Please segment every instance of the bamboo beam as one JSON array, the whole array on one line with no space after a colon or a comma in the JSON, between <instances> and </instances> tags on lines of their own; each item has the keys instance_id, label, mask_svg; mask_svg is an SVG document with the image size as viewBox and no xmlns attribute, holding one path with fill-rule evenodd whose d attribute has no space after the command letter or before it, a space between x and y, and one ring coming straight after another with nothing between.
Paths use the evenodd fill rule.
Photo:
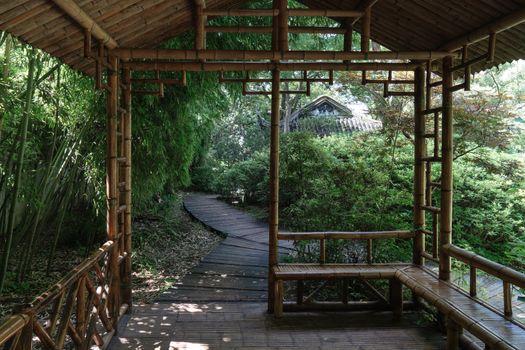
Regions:
<instances>
[{"instance_id":1,"label":"bamboo beam","mask_svg":"<svg viewBox=\"0 0 525 350\"><path fill-rule=\"evenodd\" d=\"M280 70L275 68L272 72L273 81L272 86L271 125L270 162L270 192L269 215L269 262L268 279L269 285L268 289L269 293L268 298L268 311L272 313L276 302L282 304L282 295L275 295L276 289L282 288L282 284L278 285L280 281L275 281L275 277L273 273L273 269L278 263L279 202L279 153L280 131ZM277 296L281 300L274 300Z\"/></svg>"},{"instance_id":2,"label":"bamboo beam","mask_svg":"<svg viewBox=\"0 0 525 350\"><path fill-rule=\"evenodd\" d=\"M84 11L72 0L51 0L68 15L78 24L83 28L89 30L93 36L98 40L102 42L105 46L111 49L118 47L118 44L115 39L113 39L109 33L108 33L94 20Z\"/></svg>"},{"instance_id":3,"label":"bamboo beam","mask_svg":"<svg viewBox=\"0 0 525 350\"><path fill-rule=\"evenodd\" d=\"M133 78L135 79L131 79L131 83L146 84L157 84L172 85L185 86L184 81L180 79L155 79L157 78L149 79L145 78L143 79L139 79Z\"/></svg>"},{"instance_id":4,"label":"bamboo beam","mask_svg":"<svg viewBox=\"0 0 525 350\"><path fill-rule=\"evenodd\" d=\"M173 49L147 49L125 48L120 48L111 50L110 54L117 56L123 60L200 60L204 59L209 60L305 60L309 61L320 60L332 60L336 61L351 60L401 60L405 61L414 60L435 60L450 56L450 53L441 51L402 51L398 52L390 51L380 51L370 52L362 51L358 52L338 51L289 51L281 52L280 50L272 51L250 50L195 50ZM280 41L284 42L284 34Z\"/></svg>"},{"instance_id":5,"label":"bamboo beam","mask_svg":"<svg viewBox=\"0 0 525 350\"><path fill-rule=\"evenodd\" d=\"M425 117L423 113L425 102L425 71L423 67L418 67L414 72L415 79L414 92L415 90L414 109L415 113L414 116L415 122L414 133L415 137L414 156L414 191L413 218L414 228L416 231L413 244L413 263L421 266L424 262L422 253L425 249L425 236L420 230L425 228L425 213L423 209L425 202L425 163L422 159L426 156L425 123Z\"/></svg>"},{"instance_id":6,"label":"bamboo beam","mask_svg":"<svg viewBox=\"0 0 525 350\"><path fill-rule=\"evenodd\" d=\"M230 63L208 62L203 63L193 62L125 62L123 67L138 71L193 71L197 72L206 71L211 71L215 72L226 71L236 72L243 71L270 71L277 68L281 71L329 70L338 71L361 71L365 70L370 71L408 71L413 70L419 65L412 63L353 63L349 64L339 63L320 62L308 63Z\"/></svg>"},{"instance_id":7,"label":"bamboo beam","mask_svg":"<svg viewBox=\"0 0 525 350\"><path fill-rule=\"evenodd\" d=\"M273 28L269 26L206 26L204 30L208 33L250 33L269 34L273 32ZM289 26L289 33L300 34L345 34L346 29L338 27L321 27L299 26Z\"/></svg>"},{"instance_id":8,"label":"bamboo beam","mask_svg":"<svg viewBox=\"0 0 525 350\"><path fill-rule=\"evenodd\" d=\"M439 49L440 50L452 52L460 49L464 46L476 43L487 38L492 34L497 34L515 26L525 22L525 6L520 9L513 11L508 15L497 20L482 26L470 32L441 45Z\"/></svg>"},{"instance_id":9,"label":"bamboo beam","mask_svg":"<svg viewBox=\"0 0 525 350\"><path fill-rule=\"evenodd\" d=\"M371 8L379 1L377 0L363 0L356 6L356 10L363 11L363 15L364 14L366 10ZM360 17L357 18L356 17L352 23L354 25L362 18Z\"/></svg>"},{"instance_id":10,"label":"bamboo beam","mask_svg":"<svg viewBox=\"0 0 525 350\"><path fill-rule=\"evenodd\" d=\"M442 169L441 192L441 211L440 234L439 270L439 278L446 281L450 281L451 263L450 256L443 251L443 247L451 243L452 229L453 171L453 135L452 88L453 84L452 61L452 57L448 57L443 60L442 74L443 78L442 105Z\"/></svg>"},{"instance_id":11,"label":"bamboo beam","mask_svg":"<svg viewBox=\"0 0 525 350\"><path fill-rule=\"evenodd\" d=\"M347 10L332 10L310 9L289 9L289 16L306 17L323 17L346 18L356 18L360 17L364 15L363 11Z\"/></svg>"},{"instance_id":12,"label":"bamboo beam","mask_svg":"<svg viewBox=\"0 0 525 350\"><path fill-rule=\"evenodd\" d=\"M204 9L202 14L206 16L223 17L231 16L234 17L275 17L279 15L279 9L236 9L224 10Z\"/></svg>"}]
</instances>

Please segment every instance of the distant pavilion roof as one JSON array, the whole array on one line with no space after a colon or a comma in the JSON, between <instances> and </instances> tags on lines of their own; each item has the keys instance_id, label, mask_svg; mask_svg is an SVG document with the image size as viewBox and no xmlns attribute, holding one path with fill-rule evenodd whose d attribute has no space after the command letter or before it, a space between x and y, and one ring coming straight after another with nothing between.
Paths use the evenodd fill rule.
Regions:
<instances>
[{"instance_id":1,"label":"distant pavilion roof","mask_svg":"<svg viewBox=\"0 0 525 350\"><path fill-rule=\"evenodd\" d=\"M328 96L321 96L305 106L297 110L289 117L289 131L305 131L312 132L320 136L326 136L334 134L348 134L359 131L365 131L369 132L382 129L382 122L366 116L360 115L348 107ZM269 122L259 116L259 123L261 127L269 127ZM281 129L284 129L284 121L281 119Z\"/></svg>"}]
</instances>

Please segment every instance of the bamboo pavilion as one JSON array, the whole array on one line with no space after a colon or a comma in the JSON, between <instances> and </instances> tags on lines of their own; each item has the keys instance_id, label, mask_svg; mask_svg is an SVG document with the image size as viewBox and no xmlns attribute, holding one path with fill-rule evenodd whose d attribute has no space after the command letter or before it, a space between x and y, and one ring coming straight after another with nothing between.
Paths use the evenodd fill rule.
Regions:
<instances>
[{"instance_id":1,"label":"bamboo pavilion","mask_svg":"<svg viewBox=\"0 0 525 350\"><path fill-rule=\"evenodd\" d=\"M94 77L95 87L106 92L108 104L107 125L107 242L58 284L0 326L0 344L5 349L31 349L37 340L44 348L63 349L68 338L77 349L105 345L117 331L119 319L132 307L131 273L132 223L131 183L132 125L132 99L134 95L163 95L166 84L186 84L186 72L217 72L218 78L229 72L271 72L271 99L270 204L268 275L268 311L278 318L298 309L283 303L283 282L292 280L297 286L297 303L302 303L302 283L307 280L383 280L389 283L388 308L400 319L405 304L402 289L409 288L415 298L435 307L447 320L447 349L457 349L460 343L467 348L479 348L476 342L467 340L466 333L490 349L525 349L525 328L513 318L512 286L525 288L524 274L454 245L452 214L453 182L453 93L462 90L469 90L472 73L525 57L525 0L466 0L462 1L388 0L299 0L305 8L289 8L287 0L276 0L266 9L247 8L245 0L5 0L0 2L0 30L7 31L21 40L58 58L74 69ZM281 94L293 92L281 90L281 72L321 71L361 71L363 84L382 84L386 96L402 96L414 98L414 145L413 229L409 231L369 232L320 232L286 233L279 231L279 143ZM272 47L265 50L234 50L206 49L207 33L256 33L272 35ZM372 247L374 241L393 238L411 240L413 244L413 261L409 264L375 264ZM363 240L368 246L367 264L327 264L326 244L330 240ZM315 264L284 264L278 261L279 241L318 240L320 248L319 262ZM330 52L289 50L290 33L343 35L345 50ZM500 311L485 304L477 297L476 274L478 270L502 279L504 306ZM272 26L217 26L208 22L217 17L270 17ZM471 279L468 294L450 283L452 258L469 265ZM290 25L290 17L330 17L340 24L336 27L307 27ZM163 42L189 31L195 32L194 49L162 49ZM133 72L149 72L154 76L147 82L159 85L156 91L135 90L134 85L144 82L134 77ZM413 72L413 80L398 80L395 72ZM179 72L181 79L162 79L161 72ZM360 47L351 44L354 30L361 34ZM368 72L385 72L385 79L371 79ZM425 264L431 260L440 266L435 275ZM371 50L371 39L390 51ZM306 73L299 81L308 84L315 83ZM238 84L251 84L254 79L238 78ZM395 85L408 86L401 92L391 88Z\"/></svg>"}]
</instances>

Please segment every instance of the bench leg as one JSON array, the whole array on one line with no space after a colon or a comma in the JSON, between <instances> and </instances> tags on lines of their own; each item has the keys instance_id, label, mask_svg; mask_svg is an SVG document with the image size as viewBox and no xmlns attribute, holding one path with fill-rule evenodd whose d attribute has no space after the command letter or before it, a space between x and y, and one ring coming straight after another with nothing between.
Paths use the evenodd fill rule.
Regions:
<instances>
[{"instance_id":1,"label":"bench leg","mask_svg":"<svg viewBox=\"0 0 525 350\"><path fill-rule=\"evenodd\" d=\"M281 318L283 314L283 281L281 280L276 280L274 284L275 291L274 292L274 314L276 318Z\"/></svg>"},{"instance_id":2,"label":"bench leg","mask_svg":"<svg viewBox=\"0 0 525 350\"><path fill-rule=\"evenodd\" d=\"M458 350L459 346L460 328L458 324L449 318L447 320L447 342L446 349L449 350Z\"/></svg>"},{"instance_id":3,"label":"bench leg","mask_svg":"<svg viewBox=\"0 0 525 350\"><path fill-rule=\"evenodd\" d=\"M394 319L398 320L401 319L403 311L403 298L402 283L394 278L389 280L389 291L390 303L393 309Z\"/></svg>"}]
</instances>

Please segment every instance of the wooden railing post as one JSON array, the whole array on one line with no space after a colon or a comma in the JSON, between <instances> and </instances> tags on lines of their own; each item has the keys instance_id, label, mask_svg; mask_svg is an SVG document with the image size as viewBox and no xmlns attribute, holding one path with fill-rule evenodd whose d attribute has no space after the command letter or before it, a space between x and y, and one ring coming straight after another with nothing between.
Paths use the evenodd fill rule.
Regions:
<instances>
[{"instance_id":1,"label":"wooden railing post","mask_svg":"<svg viewBox=\"0 0 525 350\"><path fill-rule=\"evenodd\" d=\"M107 205L107 238L115 243L110 251L109 268L111 277L109 295L109 309L114 329L117 328L118 317L120 305L119 298L120 291L119 280L119 264L118 259L119 255L118 232L118 166L117 152L118 102L119 90L118 59L115 57L110 57L111 68L108 72L109 77L108 80L109 87L108 102L107 125L107 172L106 183Z\"/></svg>"},{"instance_id":2,"label":"wooden railing post","mask_svg":"<svg viewBox=\"0 0 525 350\"><path fill-rule=\"evenodd\" d=\"M415 71L415 83L414 87L415 91L414 108L415 128L414 132L415 136L414 157L414 199L413 216L414 226L416 234L414 238L413 247L413 260L414 264L423 265L423 259L422 254L425 248L425 238L422 230L425 226L425 213L422 207L425 205L425 193L426 189L425 182L426 174L425 163L423 159L426 155L425 124L425 116L423 112L425 104L425 72L423 67L418 67Z\"/></svg>"},{"instance_id":3,"label":"wooden railing post","mask_svg":"<svg viewBox=\"0 0 525 350\"><path fill-rule=\"evenodd\" d=\"M442 169L441 192L441 211L440 234L439 239L440 243L439 260L439 279L450 281L451 263L451 257L443 251L442 247L447 244L451 243L452 227L453 173L453 121L452 102L453 92L452 88L453 84L452 61L452 57L449 56L443 59L443 70L442 123Z\"/></svg>"},{"instance_id":4,"label":"wooden railing post","mask_svg":"<svg viewBox=\"0 0 525 350\"><path fill-rule=\"evenodd\" d=\"M280 70L275 69L272 73L272 96L271 119L271 134L270 157L270 193L269 216L269 273L268 280L269 284L268 291L268 312L274 312L275 292L275 283L272 271L273 267L277 265L278 261L278 236L279 214L279 153L280 131Z\"/></svg>"}]
</instances>

